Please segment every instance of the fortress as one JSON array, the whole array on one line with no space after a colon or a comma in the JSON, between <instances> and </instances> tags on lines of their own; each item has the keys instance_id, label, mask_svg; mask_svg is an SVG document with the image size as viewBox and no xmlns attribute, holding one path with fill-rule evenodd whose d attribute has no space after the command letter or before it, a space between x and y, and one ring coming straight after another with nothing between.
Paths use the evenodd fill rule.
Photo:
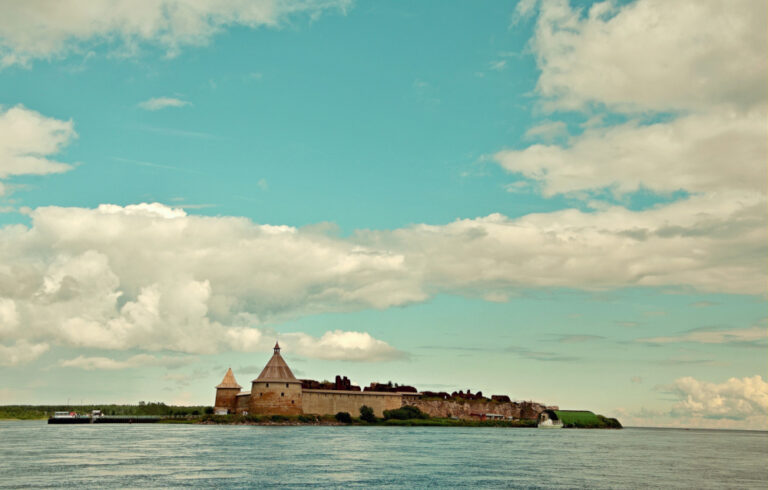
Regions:
<instances>
[{"instance_id":1,"label":"fortress","mask_svg":"<svg viewBox=\"0 0 768 490\"><path fill-rule=\"evenodd\" d=\"M241 386L236 382L232 369L228 369L221 383L217 385L214 409L217 414L286 415L314 414L318 415L335 414L339 412L347 412L355 416L363 405L372 408L376 416L382 417L385 410L397 409L407 405L415 406L431 416L469 419L478 418L534 419L546 409L551 408L534 402L511 402L507 396L494 396L490 399L484 398L481 393L473 396L467 389L467 394L460 392L450 396L446 393L419 393L415 388L373 384L362 392L357 386L352 386L345 377L342 381L338 376L335 386L310 380L300 380L295 377L280 353L280 346L276 342L273 355L257 378L251 381L251 392L243 392Z\"/></svg>"}]
</instances>

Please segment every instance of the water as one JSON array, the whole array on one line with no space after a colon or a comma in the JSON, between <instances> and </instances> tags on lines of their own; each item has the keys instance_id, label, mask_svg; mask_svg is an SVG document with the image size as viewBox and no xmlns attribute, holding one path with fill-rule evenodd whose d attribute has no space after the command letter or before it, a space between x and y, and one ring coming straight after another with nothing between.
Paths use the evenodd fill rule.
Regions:
<instances>
[{"instance_id":1,"label":"water","mask_svg":"<svg viewBox=\"0 0 768 490\"><path fill-rule=\"evenodd\" d=\"M42 422L0 421L0 487L66 486L71 487L288 487L311 486L409 487L622 488L768 488L768 432L631 429L617 430L554 430L479 428L197 426L161 425L69 425L49 426Z\"/></svg>"}]
</instances>

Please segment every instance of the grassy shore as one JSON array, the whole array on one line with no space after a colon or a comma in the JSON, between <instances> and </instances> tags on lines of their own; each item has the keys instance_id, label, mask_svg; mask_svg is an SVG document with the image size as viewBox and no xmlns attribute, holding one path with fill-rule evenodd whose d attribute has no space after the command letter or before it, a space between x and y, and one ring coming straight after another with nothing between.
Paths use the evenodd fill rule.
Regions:
<instances>
[{"instance_id":1,"label":"grassy shore","mask_svg":"<svg viewBox=\"0 0 768 490\"><path fill-rule=\"evenodd\" d=\"M102 405L10 405L0 406L0 419L31 420L40 420L49 418L55 411L73 411L83 415L90 414L92 410L101 410L104 415L135 416L158 416L172 418L183 418L188 417L197 418L206 413L206 406L171 406L160 403L149 403L141 402L135 405L106 404Z\"/></svg>"},{"instance_id":2,"label":"grassy shore","mask_svg":"<svg viewBox=\"0 0 768 490\"><path fill-rule=\"evenodd\" d=\"M483 427L531 428L537 426L537 420L470 420L434 417L430 417L422 413L416 418L377 418L367 421L357 417L340 420L334 415L263 416L255 415L213 415L209 413L212 409L204 406L170 406L160 403L140 403L136 405L13 405L0 406L0 420L44 420L52 416L55 411L73 411L83 415L90 414L92 410L101 410L104 415L129 416L161 416L159 423L172 424L241 425L317 425L390 426ZM572 425L578 428L621 428L617 420L596 416L602 420L599 425ZM616 423L601 423L605 421Z\"/></svg>"}]
</instances>

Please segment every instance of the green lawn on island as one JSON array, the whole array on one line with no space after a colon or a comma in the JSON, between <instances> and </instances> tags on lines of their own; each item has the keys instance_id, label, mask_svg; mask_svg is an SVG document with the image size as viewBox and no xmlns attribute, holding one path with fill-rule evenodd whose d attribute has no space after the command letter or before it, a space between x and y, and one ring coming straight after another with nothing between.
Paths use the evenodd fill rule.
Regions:
<instances>
[{"instance_id":1,"label":"green lawn on island","mask_svg":"<svg viewBox=\"0 0 768 490\"><path fill-rule=\"evenodd\" d=\"M621 428L621 424L615 418L608 418L601 415L597 415L590 411L581 411L553 410L565 428Z\"/></svg>"}]
</instances>

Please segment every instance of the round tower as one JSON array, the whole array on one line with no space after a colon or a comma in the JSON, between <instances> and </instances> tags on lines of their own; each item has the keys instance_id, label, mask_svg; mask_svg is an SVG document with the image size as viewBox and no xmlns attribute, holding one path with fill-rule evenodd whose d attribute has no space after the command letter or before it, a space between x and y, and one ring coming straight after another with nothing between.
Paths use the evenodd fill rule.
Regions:
<instances>
[{"instance_id":1,"label":"round tower","mask_svg":"<svg viewBox=\"0 0 768 490\"><path fill-rule=\"evenodd\" d=\"M229 368L220 384L216 386L216 395L214 407L215 412L219 413L226 410L226 413L235 413L236 409L236 399L241 390L241 386L237 384L232 371L231 368Z\"/></svg>"},{"instance_id":2,"label":"round tower","mask_svg":"<svg viewBox=\"0 0 768 490\"><path fill-rule=\"evenodd\" d=\"M276 343L274 349L274 354L258 377L252 381L252 387L250 396L249 413L255 415L297 415L302 414L302 384L294 375L280 354L280 345Z\"/></svg>"}]
</instances>

